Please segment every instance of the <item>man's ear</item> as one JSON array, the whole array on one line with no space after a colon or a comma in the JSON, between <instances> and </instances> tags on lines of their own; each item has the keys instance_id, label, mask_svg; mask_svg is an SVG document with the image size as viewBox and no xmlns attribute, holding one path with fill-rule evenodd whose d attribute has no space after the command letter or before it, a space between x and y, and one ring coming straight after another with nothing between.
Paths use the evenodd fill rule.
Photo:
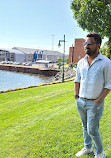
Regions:
<instances>
[{"instance_id":1,"label":"man's ear","mask_svg":"<svg viewBox=\"0 0 111 158\"><path fill-rule=\"evenodd\" d=\"M102 44L98 44L99 50L101 46L101 45Z\"/></svg>"}]
</instances>

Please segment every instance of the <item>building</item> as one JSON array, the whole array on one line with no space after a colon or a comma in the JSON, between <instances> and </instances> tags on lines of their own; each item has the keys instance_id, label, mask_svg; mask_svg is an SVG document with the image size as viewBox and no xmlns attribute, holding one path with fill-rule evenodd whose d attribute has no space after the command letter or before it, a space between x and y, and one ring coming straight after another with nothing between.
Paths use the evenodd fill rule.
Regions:
<instances>
[{"instance_id":1,"label":"building","mask_svg":"<svg viewBox=\"0 0 111 158\"><path fill-rule=\"evenodd\" d=\"M14 61L14 56L13 52L11 53L10 54L8 50L0 49L0 61L10 61L8 60L13 61Z\"/></svg>"},{"instance_id":2,"label":"building","mask_svg":"<svg viewBox=\"0 0 111 158\"><path fill-rule=\"evenodd\" d=\"M15 49L25 53L26 57L25 62L30 62L40 60L44 60L53 62L57 62L58 59L63 58L63 53L62 53L58 51L45 50L37 49L25 48L17 47L12 48Z\"/></svg>"},{"instance_id":3,"label":"building","mask_svg":"<svg viewBox=\"0 0 111 158\"><path fill-rule=\"evenodd\" d=\"M18 50L12 49L0 49L0 61L6 61L19 62L24 62L25 58L25 54L22 52Z\"/></svg>"},{"instance_id":4,"label":"building","mask_svg":"<svg viewBox=\"0 0 111 158\"><path fill-rule=\"evenodd\" d=\"M0 49L0 61L6 61L19 62L21 63L26 62L30 63L28 62L35 62L39 60L44 60L53 62L57 62L58 59L63 58L63 53L62 53L58 51L43 50L37 49L26 48L18 47L14 47L11 49Z\"/></svg>"},{"instance_id":5,"label":"building","mask_svg":"<svg viewBox=\"0 0 111 158\"><path fill-rule=\"evenodd\" d=\"M85 39L75 39L75 44L74 48L73 46L69 48L69 64L72 64L70 63L74 64L78 62L79 60L85 56L85 52L84 49L83 44L85 41Z\"/></svg>"}]
</instances>

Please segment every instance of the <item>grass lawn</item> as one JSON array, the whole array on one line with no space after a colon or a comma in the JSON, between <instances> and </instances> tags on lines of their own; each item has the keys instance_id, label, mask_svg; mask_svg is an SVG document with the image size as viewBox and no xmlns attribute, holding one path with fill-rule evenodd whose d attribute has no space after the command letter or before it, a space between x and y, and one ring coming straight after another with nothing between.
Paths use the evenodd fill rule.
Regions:
<instances>
[{"instance_id":1,"label":"grass lawn","mask_svg":"<svg viewBox=\"0 0 111 158\"><path fill-rule=\"evenodd\" d=\"M76 106L74 99L74 86L73 81L65 82L65 83L49 85L33 88L11 92L5 93L0 94L0 158L71 158L75 158L75 153L83 147L83 137L80 117L77 111ZM104 150L107 156L107 158L111 158L111 126L110 128L111 122L111 93L107 96L105 104L105 108L100 124L100 132L103 139ZM83 158L90 158L94 156L83 156Z\"/></svg>"}]
</instances>

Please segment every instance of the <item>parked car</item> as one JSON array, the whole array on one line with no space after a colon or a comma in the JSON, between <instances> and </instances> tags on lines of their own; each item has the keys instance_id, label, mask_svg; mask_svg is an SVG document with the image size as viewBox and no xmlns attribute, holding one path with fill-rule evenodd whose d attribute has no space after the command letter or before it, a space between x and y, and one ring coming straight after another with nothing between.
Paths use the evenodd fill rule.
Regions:
<instances>
[{"instance_id":1,"label":"parked car","mask_svg":"<svg viewBox=\"0 0 111 158\"><path fill-rule=\"evenodd\" d=\"M7 61L2 61L1 64L7 64Z\"/></svg>"},{"instance_id":2,"label":"parked car","mask_svg":"<svg viewBox=\"0 0 111 158\"><path fill-rule=\"evenodd\" d=\"M22 63L22 65L27 66L32 66L32 63L30 63L24 62L26 63Z\"/></svg>"}]
</instances>

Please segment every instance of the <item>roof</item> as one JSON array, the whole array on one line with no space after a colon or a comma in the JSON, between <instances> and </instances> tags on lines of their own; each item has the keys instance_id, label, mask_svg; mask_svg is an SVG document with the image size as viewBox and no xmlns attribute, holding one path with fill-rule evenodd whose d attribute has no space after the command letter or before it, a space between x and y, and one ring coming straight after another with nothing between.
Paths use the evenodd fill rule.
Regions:
<instances>
[{"instance_id":1,"label":"roof","mask_svg":"<svg viewBox=\"0 0 111 158\"><path fill-rule=\"evenodd\" d=\"M26 48L20 47L15 47L11 48L14 49L24 52L22 53L31 54L35 54L33 53L38 51L39 53L43 51L43 54L50 55L64 56L62 55L64 54L58 51L45 50L39 49Z\"/></svg>"},{"instance_id":2,"label":"roof","mask_svg":"<svg viewBox=\"0 0 111 158\"><path fill-rule=\"evenodd\" d=\"M32 54L37 50L35 49L28 48L16 47L11 48L17 50L21 51L26 54Z\"/></svg>"},{"instance_id":3,"label":"roof","mask_svg":"<svg viewBox=\"0 0 111 158\"><path fill-rule=\"evenodd\" d=\"M14 49L10 49L2 48L4 49L0 49L2 51L6 51L10 53L20 54L24 54L22 51Z\"/></svg>"},{"instance_id":4,"label":"roof","mask_svg":"<svg viewBox=\"0 0 111 158\"><path fill-rule=\"evenodd\" d=\"M14 47L11 49L5 49L7 48L0 49L1 50L6 51L11 53L20 54L34 54L34 52L39 52L37 53L43 52L43 55L47 55L50 56L51 55L56 56L60 56L62 58L63 57L63 53L62 53L58 51L46 50L38 49L26 48L18 47Z\"/></svg>"}]
</instances>

